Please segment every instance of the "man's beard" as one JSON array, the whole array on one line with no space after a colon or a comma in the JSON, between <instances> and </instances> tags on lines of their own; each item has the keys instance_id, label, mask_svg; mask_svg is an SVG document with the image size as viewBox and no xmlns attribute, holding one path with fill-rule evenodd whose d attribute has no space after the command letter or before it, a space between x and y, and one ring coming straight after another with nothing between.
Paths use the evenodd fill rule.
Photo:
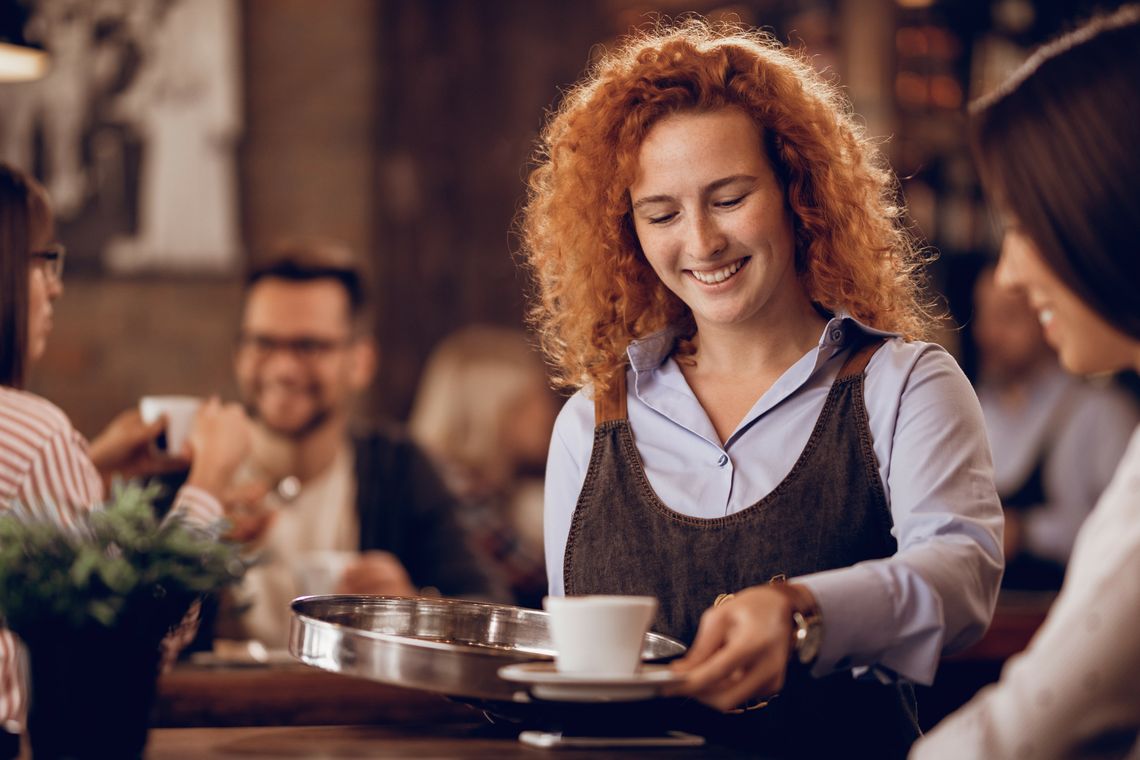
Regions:
<instances>
[{"instance_id":1,"label":"man's beard","mask_svg":"<svg viewBox=\"0 0 1140 760\"><path fill-rule=\"evenodd\" d=\"M243 405L248 416L257 423L279 436L295 441L302 440L323 427L333 416L335 410L327 405L318 407L299 425L288 428L284 428L272 424L261 415L255 402L249 399L243 399Z\"/></svg>"}]
</instances>

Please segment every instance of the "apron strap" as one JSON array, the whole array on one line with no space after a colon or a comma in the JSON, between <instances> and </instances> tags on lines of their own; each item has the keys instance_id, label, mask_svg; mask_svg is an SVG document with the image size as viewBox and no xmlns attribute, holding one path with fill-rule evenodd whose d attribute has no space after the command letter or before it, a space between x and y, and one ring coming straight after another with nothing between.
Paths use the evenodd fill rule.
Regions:
<instances>
[{"instance_id":1,"label":"apron strap","mask_svg":"<svg viewBox=\"0 0 1140 760\"><path fill-rule=\"evenodd\" d=\"M596 393L594 401L595 413L595 426L600 425L606 422L626 419L628 415L627 408L627 390L626 373L624 367L612 380L608 392L600 394Z\"/></svg>"},{"instance_id":2,"label":"apron strap","mask_svg":"<svg viewBox=\"0 0 1140 760\"><path fill-rule=\"evenodd\" d=\"M851 353L838 374L836 381L842 381L854 376L863 374L871 358L877 350L885 344L886 339L881 337L866 336L856 343Z\"/></svg>"}]
</instances>

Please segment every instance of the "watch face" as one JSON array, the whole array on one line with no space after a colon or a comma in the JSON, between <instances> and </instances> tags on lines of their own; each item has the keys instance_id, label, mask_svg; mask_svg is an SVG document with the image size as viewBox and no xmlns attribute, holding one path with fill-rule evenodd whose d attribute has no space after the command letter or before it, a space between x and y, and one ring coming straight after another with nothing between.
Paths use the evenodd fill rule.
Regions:
<instances>
[{"instance_id":1,"label":"watch face","mask_svg":"<svg viewBox=\"0 0 1140 760\"><path fill-rule=\"evenodd\" d=\"M795 634L795 651L800 664L810 665L817 657L821 641L821 628L816 618L807 618L801 613L796 610L793 614L793 623L796 629Z\"/></svg>"}]
</instances>

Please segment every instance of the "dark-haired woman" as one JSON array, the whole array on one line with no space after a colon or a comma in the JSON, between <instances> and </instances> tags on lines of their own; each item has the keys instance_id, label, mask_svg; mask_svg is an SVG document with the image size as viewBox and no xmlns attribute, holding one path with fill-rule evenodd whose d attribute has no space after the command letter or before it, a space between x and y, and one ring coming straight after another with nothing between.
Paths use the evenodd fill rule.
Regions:
<instances>
[{"instance_id":1,"label":"dark-haired woman","mask_svg":"<svg viewBox=\"0 0 1140 760\"><path fill-rule=\"evenodd\" d=\"M52 327L53 304L62 294L63 249L54 241L53 219L46 192L34 179L15 169L0 164L0 510L16 504L67 525L83 511L97 507L105 496L105 472L134 473L147 469L147 442L158 430L142 424L129 414L118 417L111 427L91 448L56 405L22 389L26 368L43 356ZM204 405L190 438L192 462L187 485L179 492L171 513L211 531L224 514L215 494L221 493L249 444L245 416L238 405L223 406L215 400ZM0 630L0 724L7 732L22 722L26 693L19 674L17 639L6 630ZM0 734L0 757L12 756L13 736ZM104 472L91 460L96 455Z\"/></svg>"},{"instance_id":2,"label":"dark-haired woman","mask_svg":"<svg viewBox=\"0 0 1140 760\"><path fill-rule=\"evenodd\" d=\"M1140 154L1135 145L1140 118L1140 8L1132 7L1092 22L1039 51L1003 88L974 107L974 147L987 187L1007 224L997 276L998 282L1025 290L1062 362L1072 373L1089 374L1140 368ZM1105 492L1077 538L1061 592L1048 617L1024 653L1009 661L1001 680L940 725L912 752L915 758L1140 758L1140 453L1139 429Z\"/></svg>"}]
</instances>

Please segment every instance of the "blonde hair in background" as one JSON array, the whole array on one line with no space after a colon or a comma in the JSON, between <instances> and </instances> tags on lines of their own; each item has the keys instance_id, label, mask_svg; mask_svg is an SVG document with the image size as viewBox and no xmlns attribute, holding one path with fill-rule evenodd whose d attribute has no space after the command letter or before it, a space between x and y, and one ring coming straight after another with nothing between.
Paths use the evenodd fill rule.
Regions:
<instances>
[{"instance_id":1,"label":"blonde hair in background","mask_svg":"<svg viewBox=\"0 0 1140 760\"><path fill-rule=\"evenodd\" d=\"M473 325L461 329L443 340L430 356L420 381L409 423L411 437L454 477L455 469L468 485L493 489L505 485L514 475L513 452L505 446L503 438L509 417L526 395L538 389L545 391L548 384L543 363L522 332L515 329L484 325Z\"/></svg>"}]
</instances>

